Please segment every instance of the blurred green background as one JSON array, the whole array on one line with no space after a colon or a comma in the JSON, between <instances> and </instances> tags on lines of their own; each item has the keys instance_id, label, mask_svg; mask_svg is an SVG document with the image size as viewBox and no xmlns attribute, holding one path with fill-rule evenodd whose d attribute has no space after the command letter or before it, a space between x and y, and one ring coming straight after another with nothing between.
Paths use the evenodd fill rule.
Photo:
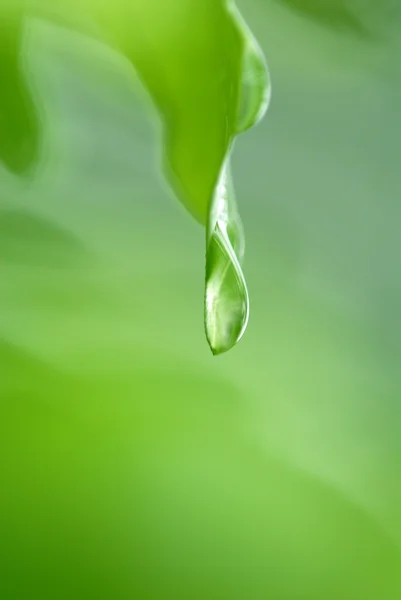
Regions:
<instances>
[{"instance_id":1,"label":"blurred green background","mask_svg":"<svg viewBox=\"0 0 401 600\"><path fill-rule=\"evenodd\" d=\"M204 232L180 206L160 172L161 127L139 82L133 83L124 60L107 48L47 22L32 21L25 44L30 85L41 111L44 132L41 165L33 179L20 178L0 167L0 457L0 596L6 600L58 600L63 598L249 600L397 599L401 597L401 398L400 169L400 23L392 3L375 6L357 2L349 9L335 0L318 6L299 2L294 10L280 3L249 0L238 5L267 56L273 81L273 100L263 124L237 141L233 171L247 238L246 272L251 296L251 321L243 341L231 352L215 360L206 346L203 327Z\"/></svg>"}]
</instances>

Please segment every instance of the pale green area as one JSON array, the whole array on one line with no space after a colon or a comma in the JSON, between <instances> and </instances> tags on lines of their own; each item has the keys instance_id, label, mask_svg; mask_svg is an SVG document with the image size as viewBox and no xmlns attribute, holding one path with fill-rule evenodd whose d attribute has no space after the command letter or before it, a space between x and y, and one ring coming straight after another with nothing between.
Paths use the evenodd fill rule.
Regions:
<instances>
[{"instance_id":1,"label":"pale green area","mask_svg":"<svg viewBox=\"0 0 401 600\"><path fill-rule=\"evenodd\" d=\"M33 183L2 171L0 231L1 364L0 595L8 600L86 599L313 600L392 600L400 597L401 496L400 492L401 304L400 203L398 199L400 142L400 52L395 36L376 41L327 30L275 4L251 1L240 7L268 57L275 91L266 121L238 141L232 170L247 236L247 263L252 312L249 330L238 348L215 360L208 351L202 327L204 233L173 196L160 173L160 128L139 84L133 84L126 63L104 49L41 24L32 29L29 54L33 90L44 103L44 162Z\"/></svg>"}]
</instances>

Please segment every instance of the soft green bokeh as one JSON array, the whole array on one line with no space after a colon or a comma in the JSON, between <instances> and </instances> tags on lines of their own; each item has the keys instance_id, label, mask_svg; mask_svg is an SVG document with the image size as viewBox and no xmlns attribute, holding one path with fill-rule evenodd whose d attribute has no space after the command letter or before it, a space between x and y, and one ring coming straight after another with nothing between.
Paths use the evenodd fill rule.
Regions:
<instances>
[{"instance_id":1,"label":"soft green bokeh","mask_svg":"<svg viewBox=\"0 0 401 600\"><path fill-rule=\"evenodd\" d=\"M32 181L1 170L0 259L1 336L0 431L0 595L7 600L52 600L61 598L245 600L399 599L401 592L400 398L401 300L399 236L400 56L396 19L377 39L329 29L278 4L251 0L240 7L269 59L275 90L269 116L258 128L241 138L235 150L233 173L247 234L247 264L252 310L248 335L233 352L216 360L210 356L201 329L204 233L180 206L159 171L161 128L139 82L133 83L124 60L106 48L44 22L32 23L26 43L29 78L44 123L43 162Z\"/></svg>"}]
</instances>

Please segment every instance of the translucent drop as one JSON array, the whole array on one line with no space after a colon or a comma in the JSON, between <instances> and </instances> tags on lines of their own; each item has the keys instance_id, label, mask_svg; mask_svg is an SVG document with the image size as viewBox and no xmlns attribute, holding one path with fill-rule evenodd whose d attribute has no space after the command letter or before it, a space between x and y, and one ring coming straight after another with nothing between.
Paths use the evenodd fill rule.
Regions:
<instances>
[{"instance_id":1,"label":"translucent drop","mask_svg":"<svg viewBox=\"0 0 401 600\"><path fill-rule=\"evenodd\" d=\"M205 326L207 339L213 354L221 354L231 349L242 337L247 327L249 316L249 296L245 279L242 269L242 262L244 254L245 242L242 224L237 210L234 192L229 169L229 152L217 185L210 209L207 238L206 266L205 313ZM268 107L271 93L268 71L262 52L243 21L233 3L229 7L243 35L243 52L241 70L241 82L238 103L238 109L233 138L256 124L263 116Z\"/></svg>"},{"instance_id":2,"label":"translucent drop","mask_svg":"<svg viewBox=\"0 0 401 600\"><path fill-rule=\"evenodd\" d=\"M271 89L269 71L264 56L264 54L233 1L231 0L228 6L230 12L241 34L243 46L242 51L242 60L240 76L241 80L236 129L237 134L244 132L258 123L264 115L269 105L271 97Z\"/></svg>"},{"instance_id":3,"label":"translucent drop","mask_svg":"<svg viewBox=\"0 0 401 600\"><path fill-rule=\"evenodd\" d=\"M242 133L257 124L264 115L269 105L271 94L271 90L268 71L262 52L256 43L251 38L247 43L244 50L242 65L242 72L240 98L237 124L236 129L237 133Z\"/></svg>"},{"instance_id":4,"label":"translucent drop","mask_svg":"<svg viewBox=\"0 0 401 600\"><path fill-rule=\"evenodd\" d=\"M216 192L212 208L208 234L206 261L205 320L205 325L207 340L214 355L221 354L231 349L241 338L247 326L249 315L249 297L241 265L244 252L244 237L241 222L238 215L228 165L223 170Z\"/></svg>"}]
</instances>

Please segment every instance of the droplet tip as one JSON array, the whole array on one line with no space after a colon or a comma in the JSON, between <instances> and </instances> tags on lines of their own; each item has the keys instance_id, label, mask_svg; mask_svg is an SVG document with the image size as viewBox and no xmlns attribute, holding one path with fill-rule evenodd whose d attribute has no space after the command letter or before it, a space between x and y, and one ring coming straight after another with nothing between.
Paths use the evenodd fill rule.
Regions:
<instances>
[{"instance_id":1,"label":"droplet tip","mask_svg":"<svg viewBox=\"0 0 401 600\"><path fill-rule=\"evenodd\" d=\"M218 347L212 346L209 342L209 346L213 356L219 356L228 352L237 344L232 344L228 346L224 346Z\"/></svg>"}]
</instances>

